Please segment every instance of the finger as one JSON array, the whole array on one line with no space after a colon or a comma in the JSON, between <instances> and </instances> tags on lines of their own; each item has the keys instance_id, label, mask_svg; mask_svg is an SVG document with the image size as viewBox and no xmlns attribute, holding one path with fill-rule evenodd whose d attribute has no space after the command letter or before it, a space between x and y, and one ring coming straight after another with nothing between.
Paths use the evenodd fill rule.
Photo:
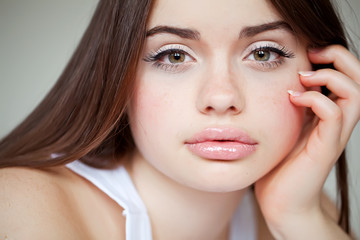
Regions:
<instances>
[{"instance_id":1,"label":"finger","mask_svg":"<svg viewBox=\"0 0 360 240\"><path fill-rule=\"evenodd\" d=\"M319 123L315 129L315 133L311 134L310 138L315 138L313 144L319 147L323 145L327 147L339 147L339 142L341 134L342 126L342 112L340 108L332 101L327 97L320 93L315 91L309 91L301 93L289 91L290 97L291 102L296 106L301 107L307 107L311 108L314 113L319 119ZM326 151L329 149L323 149Z\"/></svg>"},{"instance_id":2,"label":"finger","mask_svg":"<svg viewBox=\"0 0 360 240\"><path fill-rule=\"evenodd\" d=\"M315 72L299 72L301 81L304 86L308 87L321 86L325 86L333 93L337 96L341 98L347 99L351 99L357 97L360 92L360 85L358 84L347 76L338 71L331 69L322 69Z\"/></svg>"},{"instance_id":3,"label":"finger","mask_svg":"<svg viewBox=\"0 0 360 240\"><path fill-rule=\"evenodd\" d=\"M300 73L300 79L303 85L308 87L317 86L325 86L340 99L333 98L336 104L340 107L343 114L343 129L341 137L341 141L347 142L350 137L352 132L360 117L360 85L345 75L335 70L329 69L324 69L309 73Z\"/></svg>"},{"instance_id":4,"label":"finger","mask_svg":"<svg viewBox=\"0 0 360 240\"><path fill-rule=\"evenodd\" d=\"M347 49L340 45L333 45L322 49L310 49L308 54L310 62L317 64L329 64L333 63L334 67L360 84L360 63L358 59Z\"/></svg>"}]
</instances>

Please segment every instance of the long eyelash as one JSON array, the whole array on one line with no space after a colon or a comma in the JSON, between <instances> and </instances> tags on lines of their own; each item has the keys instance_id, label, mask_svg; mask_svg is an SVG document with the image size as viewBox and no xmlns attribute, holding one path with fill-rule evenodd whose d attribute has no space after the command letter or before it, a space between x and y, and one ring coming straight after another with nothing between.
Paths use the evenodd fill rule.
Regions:
<instances>
[{"instance_id":1,"label":"long eyelash","mask_svg":"<svg viewBox=\"0 0 360 240\"><path fill-rule=\"evenodd\" d=\"M260 67L267 68L275 68L279 66L284 63L285 60L283 59L278 59L278 60L270 62L258 62L256 63L262 66Z\"/></svg>"},{"instance_id":2,"label":"long eyelash","mask_svg":"<svg viewBox=\"0 0 360 240\"><path fill-rule=\"evenodd\" d=\"M155 62L162 58L163 57L170 54L177 53L185 53L184 51L175 49L171 49L163 51L162 51L158 53L154 52L155 53L151 53L143 59L145 60L143 61L150 62Z\"/></svg>"},{"instance_id":3,"label":"long eyelash","mask_svg":"<svg viewBox=\"0 0 360 240\"><path fill-rule=\"evenodd\" d=\"M267 45L265 46L257 47L253 50L250 52L261 51L269 51L274 52L278 54L282 57L289 58L295 58L295 54L292 52L288 50L283 46L280 48L276 47L278 46Z\"/></svg>"},{"instance_id":4,"label":"long eyelash","mask_svg":"<svg viewBox=\"0 0 360 240\"><path fill-rule=\"evenodd\" d=\"M166 64L159 61L161 58L165 56L170 54L177 53L187 54L187 52L177 46L175 47L170 46L168 49L160 49L156 51L150 53L142 59L146 62L148 62L152 63L153 66L162 70L166 72L169 72L176 71L177 68L180 67L180 64Z\"/></svg>"},{"instance_id":5,"label":"long eyelash","mask_svg":"<svg viewBox=\"0 0 360 240\"><path fill-rule=\"evenodd\" d=\"M162 70L166 72L170 72L174 71L179 67L181 66L179 65L173 64L171 65L162 63L157 61L158 60L154 60L151 62L153 62L152 64L153 66Z\"/></svg>"},{"instance_id":6,"label":"long eyelash","mask_svg":"<svg viewBox=\"0 0 360 240\"><path fill-rule=\"evenodd\" d=\"M261 68L266 69L271 69L276 68L283 64L285 62L285 58L295 58L295 54L292 52L288 50L283 46L279 47L278 45L270 45L272 44L267 45L258 47L255 46L251 52L251 54L257 51L268 51L273 52L279 55L281 57L273 61L264 61L266 62L257 61L256 64L260 65Z\"/></svg>"},{"instance_id":7,"label":"long eyelash","mask_svg":"<svg viewBox=\"0 0 360 240\"><path fill-rule=\"evenodd\" d=\"M174 47L170 46L166 49L160 49L156 51L152 52L146 56L143 60L147 62L155 62L157 61L164 56L169 54L176 53L181 53L186 54L186 51L185 51L178 46Z\"/></svg>"}]
</instances>

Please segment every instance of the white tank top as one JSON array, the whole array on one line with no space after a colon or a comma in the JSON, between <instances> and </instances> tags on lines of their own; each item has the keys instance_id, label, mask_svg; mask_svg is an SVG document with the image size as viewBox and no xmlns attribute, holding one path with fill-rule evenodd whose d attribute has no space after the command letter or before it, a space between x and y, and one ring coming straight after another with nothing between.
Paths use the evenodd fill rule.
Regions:
<instances>
[{"instance_id":1,"label":"white tank top","mask_svg":"<svg viewBox=\"0 0 360 240\"><path fill-rule=\"evenodd\" d=\"M136 189L129 175L124 167L120 167L115 169L109 170L99 169L91 167L79 161L75 161L66 165L71 170L89 181L115 201L124 209L123 214L126 218L126 240L152 240L152 236L151 225L147 210ZM234 214L231 224L229 240L255 240L257 231L256 227L256 223L254 203L254 199L251 191L248 191L244 196L239 206Z\"/></svg>"}]
</instances>

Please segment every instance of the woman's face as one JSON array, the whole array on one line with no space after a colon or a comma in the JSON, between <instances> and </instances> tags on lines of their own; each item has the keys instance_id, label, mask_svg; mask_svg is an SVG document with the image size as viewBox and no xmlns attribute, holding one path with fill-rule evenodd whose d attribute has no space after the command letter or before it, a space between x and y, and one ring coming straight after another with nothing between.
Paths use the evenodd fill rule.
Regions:
<instances>
[{"instance_id":1,"label":"woman's face","mask_svg":"<svg viewBox=\"0 0 360 240\"><path fill-rule=\"evenodd\" d=\"M168 0L157 0L148 23L148 34L137 76L135 93L128 111L132 133L138 150L136 161L144 161L149 169L155 170L177 182L196 189L221 192L241 189L250 185L263 176L273 168L290 152L297 140L304 124L305 110L294 106L290 102L287 90L305 91L299 81L298 71L312 69L307 57L305 45L295 37L270 4L264 0L184 0L180 1Z\"/></svg>"}]
</instances>

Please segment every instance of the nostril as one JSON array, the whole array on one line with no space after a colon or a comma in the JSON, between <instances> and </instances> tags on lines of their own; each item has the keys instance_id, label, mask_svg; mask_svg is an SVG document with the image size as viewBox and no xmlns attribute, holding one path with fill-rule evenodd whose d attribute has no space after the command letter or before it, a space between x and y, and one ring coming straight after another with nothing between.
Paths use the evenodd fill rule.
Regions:
<instances>
[{"instance_id":1,"label":"nostril","mask_svg":"<svg viewBox=\"0 0 360 240\"><path fill-rule=\"evenodd\" d=\"M230 108L229 106L229 110L234 112L238 110L237 109L235 106L231 106Z\"/></svg>"},{"instance_id":2,"label":"nostril","mask_svg":"<svg viewBox=\"0 0 360 240\"><path fill-rule=\"evenodd\" d=\"M207 106L205 110L207 111L205 112L209 112L213 110L213 107L209 106L208 107Z\"/></svg>"}]
</instances>

